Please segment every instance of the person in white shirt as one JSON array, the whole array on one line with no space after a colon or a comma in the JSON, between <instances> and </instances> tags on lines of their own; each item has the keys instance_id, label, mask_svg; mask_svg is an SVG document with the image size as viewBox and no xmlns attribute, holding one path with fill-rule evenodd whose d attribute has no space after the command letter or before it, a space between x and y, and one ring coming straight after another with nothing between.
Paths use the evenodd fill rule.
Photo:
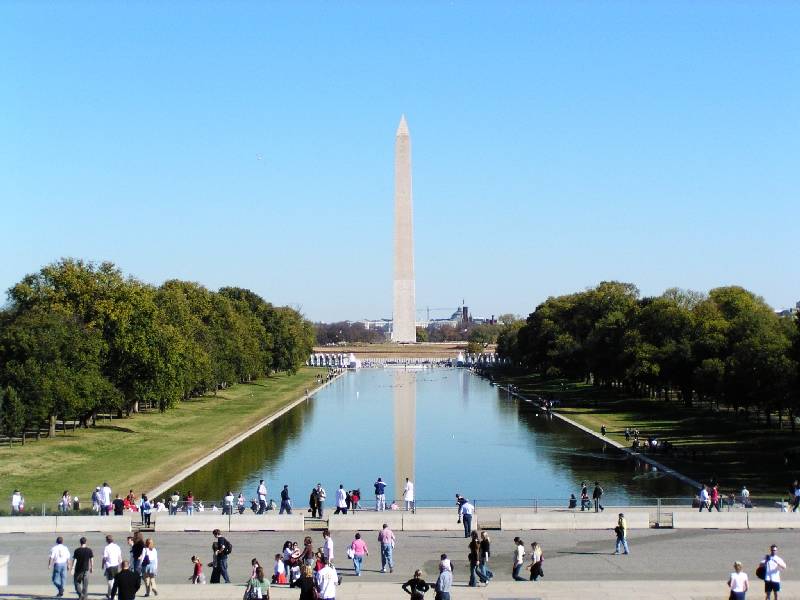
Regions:
<instances>
[{"instance_id":1,"label":"person in white shirt","mask_svg":"<svg viewBox=\"0 0 800 600\"><path fill-rule=\"evenodd\" d=\"M257 495L259 502L259 509L257 514L263 514L267 509L267 489L263 479L261 479L257 491Z\"/></svg>"},{"instance_id":2,"label":"person in white shirt","mask_svg":"<svg viewBox=\"0 0 800 600\"><path fill-rule=\"evenodd\" d=\"M158 594L156 583L156 579L158 567L158 555L152 539L148 538L145 542L145 548L142 557L142 575L145 586L145 596L149 596L151 592L157 596Z\"/></svg>"},{"instance_id":3,"label":"person in white shirt","mask_svg":"<svg viewBox=\"0 0 800 600\"><path fill-rule=\"evenodd\" d=\"M707 487L704 484L700 491L699 496L700 507L699 508L699 512L702 512L705 507L711 513L711 505L710 498Z\"/></svg>"},{"instance_id":4,"label":"person in white shirt","mask_svg":"<svg viewBox=\"0 0 800 600\"><path fill-rule=\"evenodd\" d=\"M330 533L329 529L324 529L322 534L323 534L324 543L323 544L323 554L326 559L327 564L333 565L334 553L334 545Z\"/></svg>"},{"instance_id":5,"label":"person in white shirt","mask_svg":"<svg viewBox=\"0 0 800 600\"><path fill-rule=\"evenodd\" d=\"M460 514L464 529L465 534L464 538L469 538L471 536L472 526L471 528L472 521L472 517L475 509L473 503L472 505L468 500L461 505Z\"/></svg>"},{"instance_id":6,"label":"person in white shirt","mask_svg":"<svg viewBox=\"0 0 800 600\"><path fill-rule=\"evenodd\" d=\"M71 555L69 550L63 543L63 539L60 535L56 540L56 545L51 548L48 563L48 568L52 568L52 582L58 590L57 597L63 597L64 593L64 588L68 566Z\"/></svg>"},{"instance_id":7,"label":"person in white shirt","mask_svg":"<svg viewBox=\"0 0 800 600\"><path fill-rule=\"evenodd\" d=\"M404 488L403 494L403 498L405 505L405 510L412 510L414 502L414 484L406 477L406 482Z\"/></svg>"},{"instance_id":8,"label":"person in white shirt","mask_svg":"<svg viewBox=\"0 0 800 600\"><path fill-rule=\"evenodd\" d=\"M12 515L18 515L21 511L21 507L23 503L21 492L17 489L15 489L12 495L11 502L11 509Z\"/></svg>"},{"instance_id":9,"label":"person in white shirt","mask_svg":"<svg viewBox=\"0 0 800 600\"><path fill-rule=\"evenodd\" d=\"M112 490L108 483L104 482L101 492L101 499L100 514L103 515L108 516L110 512L109 510L111 506L112 502Z\"/></svg>"},{"instance_id":10,"label":"person in white shirt","mask_svg":"<svg viewBox=\"0 0 800 600\"><path fill-rule=\"evenodd\" d=\"M336 596L336 587L338 579L337 573L334 567L328 563L323 555L322 561L325 566L316 573L315 577L319 600L333 600Z\"/></svg>"},{"instance_id":11,"label":"person in white shirt","mask_svg":"<svg viewBox=\"0 0 800 600\"><path fill-rule=\"evenodd\" d=\"M339 513L347 514L346 492L343 488L343 484L340 484L339 488L336 492L336 509L334 514L341 514Z\"/></svg>"},{"instance_id":12,"label":"person in white shirt","mask_svg":"<svg viewBox=\"0 0 800 600\"><path fill-rule=\"evenodd\" d=\"M224 497L223 504L223 514L232 515L233 511L234 496L230 490Z\"/></svg>"},{"instance_id":13,"label":"person in white shirt","mask_svg":"<svg viewBox=\"0 0 800 600\"><path fill-rule=\"evenodd\" d=\"M734 570L731 574L727 583L730 589L730 600L745 600L745 595L749 588L748 574L742 571L742 563L737 560L734 564Z\"/></svg>"},{"instance_id":14,"label":"person in white shirt","mask_svg":"<svg viewBox=\"0 0 800 600\"><path fill-rule=\"evenodd\" d=\"M520 575L520 572L524 562L525 551L523 542L519 537L515 537L514 541L516 545L514 553L514 560L512 572L512 576L515 581L525 581L525 578Z\"/></svg>"},{"instance_id":15,"label":"person in white shirt","mask_svg":"<svg viewBox=\"0 0 800 600\"><path fill-rule=\"evenodd\" d=\"M750 493L744 484L740 493L741 499L742 504L744 508L752 508L752 504L750 500Z\"/></svg>"},{"instance_id":16,"label":"person in white shirt","mask_svg":"<svg viewBox=\"0 0 800 600\"><path fill-rule=\"evenodd\" d=\"M765 599L769 600L771 591L774 595L774 599L778 600L778 594L781 588L780 581L780 571L786 569L786 564L784 560L777 555L777 546L773 544L770 548L770 552L761 563L765 565Z\"/></svg>"},{"instance_id":17,"label":"person in white shirt","mask_svg":"<svg viewBox=\"0 0 800 600\"><path fill-rule=\"evenodd\" d=\"M107 580L108 590L108 595L110 598L115 576L119 573L119 568L122 561L122 552L119 546L114 543L112 535L107 535L106 538L107 545L104 549L102 562L102 566L104 570L104 574Z\"/></svg>"}]
</instances>

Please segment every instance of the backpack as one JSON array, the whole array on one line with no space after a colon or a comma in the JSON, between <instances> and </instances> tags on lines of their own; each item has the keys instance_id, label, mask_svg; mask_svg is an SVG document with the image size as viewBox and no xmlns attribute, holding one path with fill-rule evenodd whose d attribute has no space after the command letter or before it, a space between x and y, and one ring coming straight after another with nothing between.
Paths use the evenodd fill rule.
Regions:
<instances>
[{"instance_id":1,"label":"backpack","mask_svg":"<svg viewBox=\"0 0 800 600\"><path fill-rule=\"evenodd\" d=\"M765 580L766 574L766 565L767 561L771 558L767 555L764 562L759 564L756 569L755 573L757 577L762 580Z\"/></svg>"},{"instance_id":2,"label":"backpack","mask_svg":"<svg viewBox=\"0 0 800 600\"><path fill-rule=\"evenodd\" d=\"M222 538L224 547L224 553L225 555L229 555L232 553L233 547L231 542L226 538Z\"/></svg>"}]
</instances>

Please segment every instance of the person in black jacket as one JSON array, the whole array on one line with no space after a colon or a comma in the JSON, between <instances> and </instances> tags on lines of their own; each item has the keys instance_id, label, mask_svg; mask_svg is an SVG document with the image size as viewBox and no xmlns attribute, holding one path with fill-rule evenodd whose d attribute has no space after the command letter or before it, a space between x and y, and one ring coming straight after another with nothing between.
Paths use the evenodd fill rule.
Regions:
<instances>
[{"instance_id":1,"label":"person in black jacket","mask_svg":"<svg viewBox=\"0 0 800 600\"><path fill-rule=\"evenodd\" d=\"M401 586L404 591L413 597L416 591L418 597L424 596L422 595L430 589L430 585L422 578L422 574L420 570L416 570L412 579L409 580Z\"/></svg>"},{"instance_id":2,"label":"person in black jacket","mask_svg":"<svg viewBox=\"0 0 800 600\"><path fill-rule=\"evenodd\" d=\"M134 600L137 592L140 587L140 578L138 574L130 570L130 565L129 561L122 561L121 566L121 570L115 575L110 597L113 600L118 593L119 600Z\"/></svg>"}]
</instances>

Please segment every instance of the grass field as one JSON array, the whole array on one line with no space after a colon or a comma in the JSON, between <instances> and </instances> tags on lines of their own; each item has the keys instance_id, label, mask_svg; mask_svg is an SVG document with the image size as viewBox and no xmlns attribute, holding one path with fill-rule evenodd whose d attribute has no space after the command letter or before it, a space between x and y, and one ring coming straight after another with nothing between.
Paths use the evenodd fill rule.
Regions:
<instances>
[{"instance_id":1,"label":"grass field","mask_svg":"<svg viewBox=\"0 0 800 600\"><path fill-rule=\"evenodd\" d=\"M139 494L192 464L242 431L300 397L306 388L313 389L319 369L302 368L294 377L281 374L249 384L239 384L220 393L184 402L163 414L157 412L137 414L129 418L99 421L96 427L63 434L60 430L55 438L2 447L0 452L0 510L7 513L13 488L19 488L25 497L28 511L41 511L41 503L48 503L53 511L64 489L80 497L83 503L89 500L94 487L106 481L123 496L132 488Z\"/></svg>"},{"instance_id":2,"label":"grass field","mask_svg":"<svg viewBox=\"0 0 800 600\"><path fill-rule=\"evenodd\" d=\"M555 381L528 375L504 378L509 382L517 385L522 393L535 393L560 400L562 404L558 411L597 432L603 424L607 427L609 437L625 445L624 427L638 428L642 437L653 436L661 440L669 440L678 450L671 455L657 454L653 458L702 483L716 477L725 492L738 491L744 483L751 492L781 496L786 494L789 485L800 473L797 455L800 451L800 429L793 435L785 418L780 430L774 415L771 428L764 421L746 420L725 408L718 410L709 404L688 407L680 400L667 401L626 396L580 383ZM790 457L787 464L785 453Z\"/></svg>"}]
</instances>

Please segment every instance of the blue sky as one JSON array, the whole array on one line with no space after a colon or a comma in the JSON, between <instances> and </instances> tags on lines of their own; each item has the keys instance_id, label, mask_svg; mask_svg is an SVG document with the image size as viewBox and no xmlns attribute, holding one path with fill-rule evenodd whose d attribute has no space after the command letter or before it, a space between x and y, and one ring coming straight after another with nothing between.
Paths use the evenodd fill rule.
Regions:
<instances>
[{"instance_id":1,"label":"blue sky","mask_svg":"<svg viewBox=\"0 0 800 600\"><path fill-rule=\"evenodd\" d=\"M475 314L528 313L547 296L576 291L610 278L631 281L649 296L674 286L703 290L738 283L762 295L777 309L800 301L797 198L800 187L800 2L512 2L128 3L8 2L0 2L0 287L6 289L24 275L62 256L115 261L124 271L154 284L175 276L211 286L247 286L275 303L297 305L315 321L391 316L393 164L394 132L401 114L406 113L412 135L418 307L454 307L464 298Z\"/></svg>"}]
</instances>

